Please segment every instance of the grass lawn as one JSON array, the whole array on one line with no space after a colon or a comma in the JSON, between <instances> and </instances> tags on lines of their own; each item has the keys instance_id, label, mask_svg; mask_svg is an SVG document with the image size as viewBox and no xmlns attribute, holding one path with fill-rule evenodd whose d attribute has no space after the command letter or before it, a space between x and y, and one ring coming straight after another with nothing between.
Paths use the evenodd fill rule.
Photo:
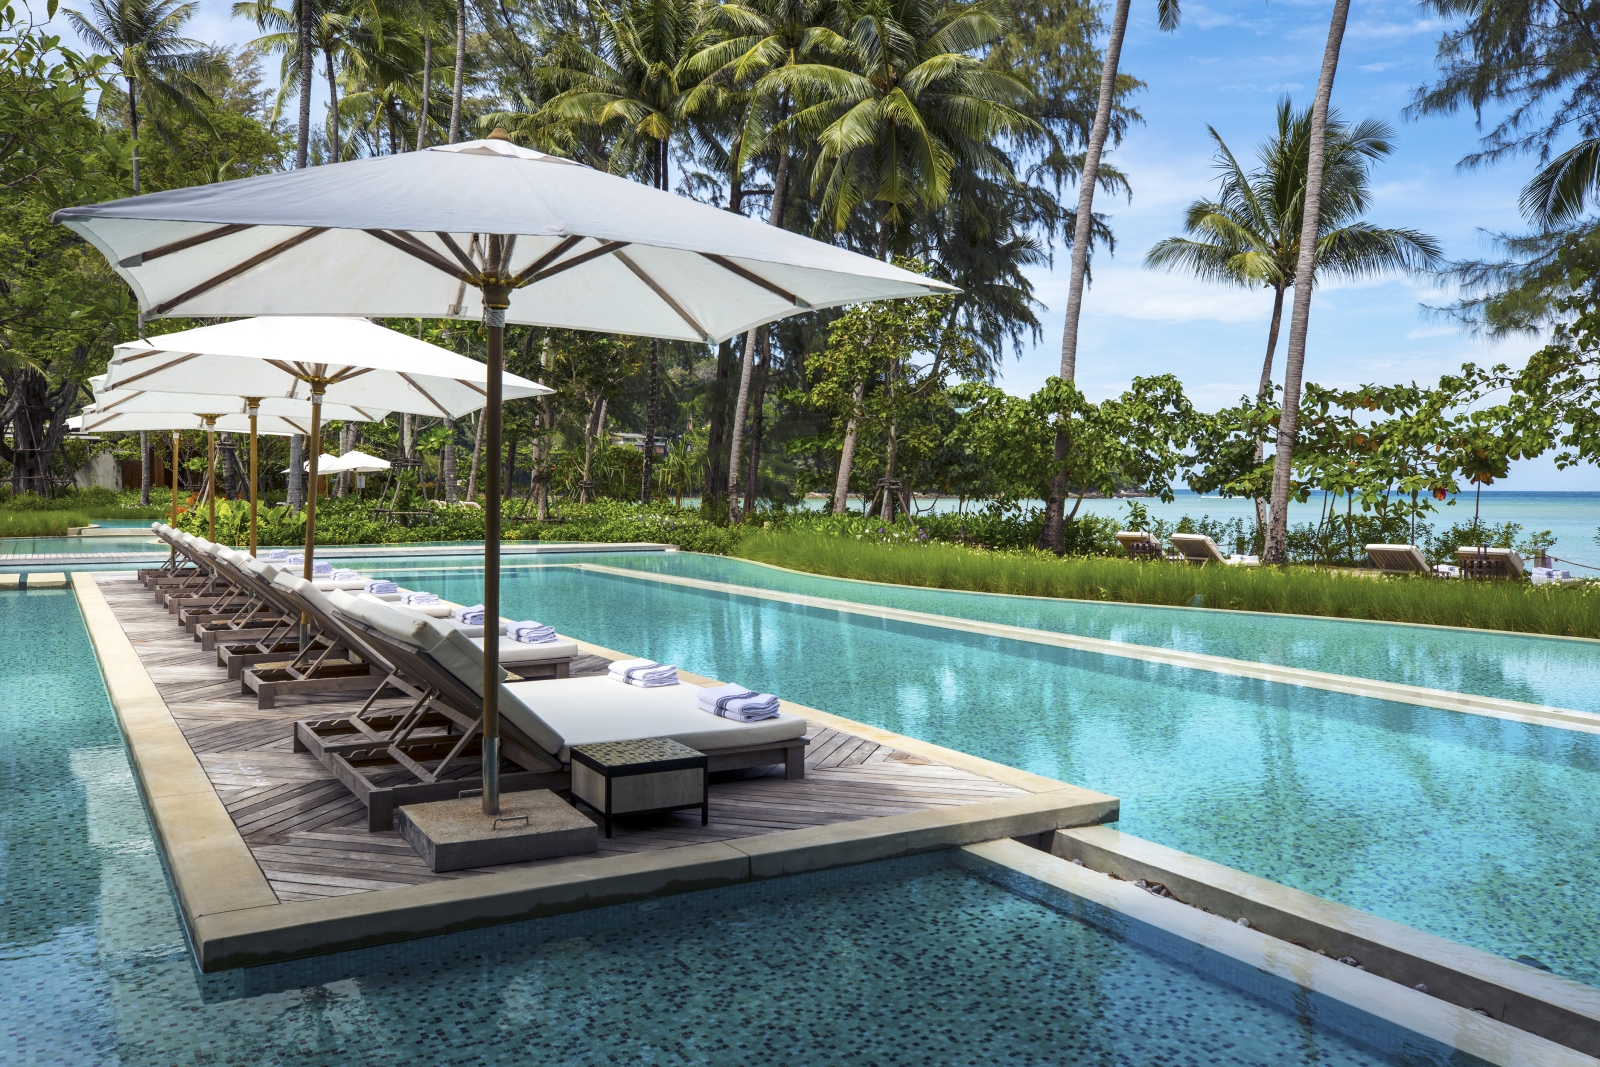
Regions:
<instances>
[{"instance_id":1,"label":"grass lawn","mask_svg":"<svg viewBox=\"0 0 1600 1067\"><path fill-rule=\"evenodd\" d=\"M1568 587L1534 586L1525 581L1468 581L1413 577L1381 577L1296 566L1288 568L1242 568L1090 557L1059 558L1038 552L994 552L941 543L885 544L797 531L761 531L746 536L731 551L735 556L823 575L898 584L1021 595L1164 605L1194 605L1215 608L1454 626L1600 639L1600 583Z\"/></svg>"}]
</instances>

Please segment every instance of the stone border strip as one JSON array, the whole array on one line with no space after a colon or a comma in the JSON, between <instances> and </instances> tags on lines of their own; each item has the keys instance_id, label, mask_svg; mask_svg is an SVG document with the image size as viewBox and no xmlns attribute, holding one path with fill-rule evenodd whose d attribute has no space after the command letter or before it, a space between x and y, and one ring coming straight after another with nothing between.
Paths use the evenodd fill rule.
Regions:
<instances>
[{"instance_id":1,"label":"stone border strip","mask_svg":"<svg viewBox=\"0 0 1600 1067\"><path fill-rule=\"evenodd\" d=\"M178 890L179 907L202 972L231 969L759 879L886 859L1003 837L1043 838L1059 828L1116 820L1120 812L1117 798L1016 770L795 705L787 711L1025 789L1022 796L711 843L604 858L577 857L545 866L319 900L279 903L90 573L78 573L72 579L158 842ZM580 641L580 649L617 660L621 653ZM689 681L710 682L685 672Z\"/></svg>"},{"instance_id":2,"label":"stone border strip","mask_svg":"<svg viewBox=\"0 0 1600 1067\"><path fill-rule=\"evenodd\" d=\"M576 563L574 568L615 576L863 616L1020 641L1351 695L1600 734L1600 714L1276 665L987 622L804 595L590 563Z\"/></svg>"},{"instance_id":3,"label":"stone border strip","mask_svg":"<svg viewBox=\"0 0 1600 1067\"><path fill-rule=\"evenodd\" d=\"M1375 1019L1503 1067L1593 1067L1600 1061L1571 1048L1355 968L1204 911L1152 895L1139 888L1012 841L998 840L965 847L964 853L1094 905L1120 913L1193 946L1192 957L1215 952L1246 974L1263 973L1338 1004L1352 1024Z\"/></svg>"},{"instance_id":4,"label":"stone border strip","mask_svg":"<svg viewBox=\"0 0 1600 1067\"><path fill-rule=\"evenodd\" d=\"M1328 958L1353 958L1372 973L1409 987L1423 982L1431 995L1466 1009L1478 1008L1505 1023L1591 1055L1600 1055L1600 990L1541 970L1103 826L1057 831L1049 850L1052 854L1130 882L1139 879L1162 884L1181 901L1218 915L1243 917L1263 933L1325 953Z\"/></svg>"}]
</instances>

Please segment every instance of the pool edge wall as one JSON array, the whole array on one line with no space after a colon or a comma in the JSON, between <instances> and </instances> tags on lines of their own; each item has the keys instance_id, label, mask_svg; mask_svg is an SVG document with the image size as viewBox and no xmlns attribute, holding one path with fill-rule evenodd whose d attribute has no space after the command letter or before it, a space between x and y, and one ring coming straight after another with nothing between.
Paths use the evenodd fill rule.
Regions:
<instances>
[{"instance_id":1,"label":"pool edge wall","mask_svg":"<svg viewBox=\"0 0 1600 1067\"><path fill-rule=\"evenodd\" d=\"M78 572L71 581L161 853L170 874L194 955L203 973L264 964L751 881L905 856L1003 838L1041 838L1058 829L1115 821L1120 812L1117 798L784 702L793 713L1017 786L1023 796L622 856L579 859L540 867L316 900L279 903L91 573ZM622 654L581 644L613 659Z\"/></svg>"}]
</instances>

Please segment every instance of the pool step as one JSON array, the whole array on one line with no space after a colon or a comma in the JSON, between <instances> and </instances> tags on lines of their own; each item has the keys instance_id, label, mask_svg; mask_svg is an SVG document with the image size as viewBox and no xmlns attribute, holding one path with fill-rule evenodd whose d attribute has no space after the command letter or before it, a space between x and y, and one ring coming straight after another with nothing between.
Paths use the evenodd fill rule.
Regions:
<instances>
[{"instance_id":1,"label":"pool step","mask_svg":"<svg viewBox=\"0 0 1600 1067\"><path fill-rule=\"evenodd\" d=\"M17 574L0 574L0 590L11 589L62 589L68 587L68 578L64 572L33 572Z\"/></svg>"},{"instance_id":2,"label":"pool step","mask_svg":"<svg viewBox=\"0 0 1600 1067\"><path fill-rule=\"evenodd\" d=\"M1413 989L1420 984L1433 996L1590 1055L1600 1055L1600 990L1496 955L1103 826L1088 826L1054 832L1050 853L1128 882L1141 880L1164 887L1178 901L1230 919L1247 921L1254 929L1338 960L1352 960L1368 971Z\"/></svg>"}]
</instances>

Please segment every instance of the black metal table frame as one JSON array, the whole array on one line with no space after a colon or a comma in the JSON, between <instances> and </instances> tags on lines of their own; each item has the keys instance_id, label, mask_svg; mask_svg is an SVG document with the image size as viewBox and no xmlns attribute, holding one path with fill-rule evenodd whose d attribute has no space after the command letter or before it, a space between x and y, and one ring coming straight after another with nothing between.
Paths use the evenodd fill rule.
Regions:
<instances>
[{"instance_id":1,"label":"black metal table frame","mask_svg":"<svg viewBox=\"0 0 1600 1067\"><path fill-rule=\"evenodd\" d=\"M606 767L573 747L571 751L571 762L579 763L601 775L605 782L604 809L579 796L575 790L570 795L575 808L580 801L602 815L605 838L612 838L612 784L614 779L687 769L699 768L702 772L702 801L698 804L684 804L629 811L620 814L632 816L681 810L700 807L703 827L709 823L709 756L703 753L697 756L627 765L617 768Z\"/></svg>"}]
</instances>

